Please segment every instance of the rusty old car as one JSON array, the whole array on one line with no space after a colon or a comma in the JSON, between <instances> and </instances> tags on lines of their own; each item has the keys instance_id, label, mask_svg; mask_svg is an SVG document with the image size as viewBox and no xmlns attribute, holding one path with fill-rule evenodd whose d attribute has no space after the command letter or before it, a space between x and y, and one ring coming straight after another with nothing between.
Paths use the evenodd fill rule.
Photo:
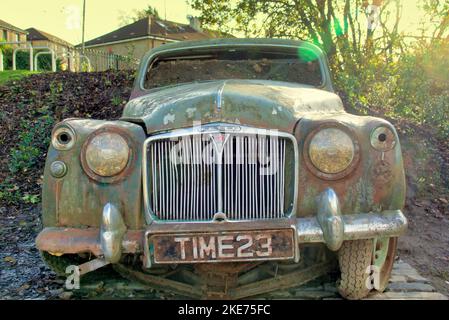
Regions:
<instances>
[{"instance_id":1,"label":"rusty old car","mask_svg":"<svg viewBox=\"0 0 449 320\"><path fill-rule=\"evenodd\" d=\"M385 290L395 257L397 238L407 229L407 221L402 212L405 196L405 179L400 145L395 128L386 120L346 113L341 98L334 92L326 56L320 48L308 42L279 39L216 39L204 41L188 41L164 45L150 51L142 60L132 93L120 119L116 121L71 118L58 123L53 130L45 167L43 191L43 228L35 242L47 264L57 272L64 273L66 265L76 265L81 275L109 264L122 275L157 288L196 298L244 298L304 284L313 279L333 274L340 294L347 299L361 299L373 290Z\"/></svg>"}]
</instances>

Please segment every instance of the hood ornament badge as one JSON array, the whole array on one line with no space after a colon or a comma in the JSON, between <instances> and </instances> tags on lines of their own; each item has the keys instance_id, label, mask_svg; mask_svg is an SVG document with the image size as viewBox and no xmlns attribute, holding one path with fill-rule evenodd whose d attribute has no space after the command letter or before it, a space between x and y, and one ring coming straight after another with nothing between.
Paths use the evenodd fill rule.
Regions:
<instances>
[{"instance_id":1,"label":"hood ornament badge","mask_svg":"<svg viewBox=\"0 0 449 320\"><path fill-rule=\"evenodd\" d=\"M211 133L209 135L215 147L216 152L219 157L219 159L223 151L225 145L230 135L231 134L217 133Z\"/></svg>"},{"instance_id":2,"label":"hood ornament badge","mask_svg":"<svg viewBox=\"0 0 449 320\"><path fill-rule=\"evenodd\" d=\"M226 82L225 80L219 89L217 93L217 98L216 102L217 110L215 111L220 112L221 112L223 100L223 91L226 84Z\"/></svg>"}]
</instances>

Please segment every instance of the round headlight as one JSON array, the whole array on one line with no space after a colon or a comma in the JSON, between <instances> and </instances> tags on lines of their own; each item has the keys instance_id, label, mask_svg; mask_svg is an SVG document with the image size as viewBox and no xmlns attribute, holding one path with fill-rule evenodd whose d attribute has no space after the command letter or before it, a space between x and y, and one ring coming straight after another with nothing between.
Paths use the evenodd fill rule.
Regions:
<instances>
[{"instance_id":1,"label":"round headlight","mask_svg":"<svg viewBox=\"0 0 449 320\"><path fill-rule=\"evenodd\" d=\"M88 166L95 174L106 177L110 177L116 175L124 170L129 160L129 152L130 152L128 144L122 136L116 133L104 132L93 137L87 146L85 153L86 162Z\"/></svg>"},{"instance_id":2,"label":"round headlight","mask_svg":"<svg viewBox=\"0 0 449 320\"><path fill-rule=\"evenodd\" d=\"M353 141L349 135L343 131L337 128L324 128L315 134L310 141L308 153L310 160L315 168L324 173L329 174L336 174L341 172L348 168L354 159L355 150Z\"/></svg>"}]
</instances>

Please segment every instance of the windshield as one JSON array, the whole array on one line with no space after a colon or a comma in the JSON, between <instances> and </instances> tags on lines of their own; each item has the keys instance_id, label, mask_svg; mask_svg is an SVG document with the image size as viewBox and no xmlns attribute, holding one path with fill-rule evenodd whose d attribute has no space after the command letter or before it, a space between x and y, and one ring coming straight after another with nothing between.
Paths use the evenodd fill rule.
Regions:
<instances>
[{"instance_id":1,"label":"windshield","mask_svg":"<svg viewBox=\"0 0 449 320\"><path fill-rule=\"evenodd\" d=\"M201 51L197 50L180 56L161 56L154 60L148 68L145 81L145 88L149 89L189 82L234 79L268 80L290 82L304 84L318 87L322 85L323 81L320 66L319 59L310 59L311 54L298 54L298 50L291 50L286 52L285 48L280 49L272 48L262 50L258 48L240 48L236 49L222 49L209 52L205 49Z\"/></svg>"}]
</instances>

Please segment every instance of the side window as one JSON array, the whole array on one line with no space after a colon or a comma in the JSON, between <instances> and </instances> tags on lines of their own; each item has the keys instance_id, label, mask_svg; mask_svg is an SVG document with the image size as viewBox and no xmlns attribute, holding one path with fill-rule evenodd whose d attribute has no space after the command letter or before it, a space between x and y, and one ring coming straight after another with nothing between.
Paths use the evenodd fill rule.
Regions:
<instances>
[{"instance_id":1,"label":"side window","mask_svg":"<svg viewBox=\"0 0 449 320\"><path fill-rule=\"evenodd\" d=\"M16 33L15 36L15 41L18 42L20 41L20 37L19 33Z\"/></svg>"},{"instance_id":2,"label":"side window","mask_svg":"<svg viewBox=\"0 0 449 320\"><path fill-rule=\"evenodd\" d=\"M2 30L2 39L6 41L8 40L7 35L7 30Z\"/></svg>"}]
</instances>

